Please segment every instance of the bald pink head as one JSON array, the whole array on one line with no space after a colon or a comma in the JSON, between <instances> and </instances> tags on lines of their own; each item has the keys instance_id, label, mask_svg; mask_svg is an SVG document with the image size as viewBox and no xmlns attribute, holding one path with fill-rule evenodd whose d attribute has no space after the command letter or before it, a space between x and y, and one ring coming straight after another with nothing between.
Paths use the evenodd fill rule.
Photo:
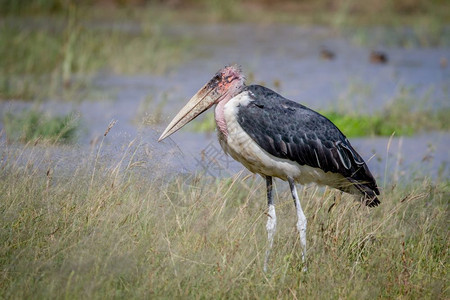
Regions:
<instances>
[{"instance_id":1,"label":"bald pink head","mask_svg":"<svg viewBox=\"0 0 450 300\"><path fill-rule=\"evenodd\" d=\"M217 86L217 92L222 96L218 98L216 103L225 100L225 102L232 98L236 95L240 93L245 86L245 77L241 69L238 65L231 65L225 67L218 71L210 82L210 84Z\"/></svg>"},{"instance_id":2,"label":"bald pink head","mask_svg":"<svg viewBox=\"0 0 450 300\"><path fill-rule=\"evenodd\" d=\"M160 141L174 133L216 103L220 113L215 118L219 117L218 125L220 129L221 124L225 122L223 118L223 108L226 103L241 92L245 86L245 78L239 66L235 65L231 65L225 67L217 72L212 79L201 88L178 113L160 136L159 141ZM216 114L218 111L216 107Z\"/></svg>"}]
</instances>

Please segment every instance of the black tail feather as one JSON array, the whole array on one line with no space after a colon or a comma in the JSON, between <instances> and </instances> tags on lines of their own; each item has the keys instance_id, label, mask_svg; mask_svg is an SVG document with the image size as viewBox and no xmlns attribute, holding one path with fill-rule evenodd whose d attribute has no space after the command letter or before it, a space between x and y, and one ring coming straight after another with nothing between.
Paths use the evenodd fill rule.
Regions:
<instances>
[{"instance_id":1,"label":"black tail feather","mask_svg":"<svg viewBox=\"0 0 450 300\"><path fill-rule=\"evenodd\" d=\"M374 207L378 206L381 202L380 201L376 195L369 195L365 194L364 196L364 200L363 201L366 206L370 207Z\"/></svg>"},{"instance_id":2,"label":"black tail feather","mask_svg":"<svg viewBox=\"0 0 450 300\"><path fill-rule=\"evenodd\" d=\"M377 196L378 194L379 196L379 192L378 188L374 189L363 183L359 182L356 180L352 178L347 178L362 194L362 203L369 207L375 207L379 205L381 203Z\"/></svg>"}]
</instances>

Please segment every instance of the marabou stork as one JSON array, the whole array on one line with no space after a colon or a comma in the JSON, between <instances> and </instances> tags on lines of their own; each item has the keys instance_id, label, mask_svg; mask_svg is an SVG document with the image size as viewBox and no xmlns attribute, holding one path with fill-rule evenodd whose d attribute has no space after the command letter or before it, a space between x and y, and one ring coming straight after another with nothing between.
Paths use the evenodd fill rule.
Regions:
<instances>
[{"instance_id":1,"label":"marabou stork","mask_svg":"<svg viewBox=\"0 0 450 300\"><path fill-rule=\"evenodd\" d=\"M365 162L355 150L342 132L324 116L298 103L287 99L269 89L259 85L245 85L245 78L239 66L231 65L219 70L209 82L199 90L174 118L161 135L158 141L165 139L206 110L214 105L218 137L223 150L245 166L251 172L259 174L266 179L268 208L268 218L266 226L268 234L268 246L265 257L264 270L267 271L267 263L276 227L276 216L272 190L272 176L288 181L298 217L297 225L302 249L302 260L306 263L306 231L307 221L301 207L295 183L305 184L312 182L333 187L345 192L358 195L360 200L369 207L377 206L380 202L377 196L379 192L376 182Z\"/></svg>"}]
</instances>

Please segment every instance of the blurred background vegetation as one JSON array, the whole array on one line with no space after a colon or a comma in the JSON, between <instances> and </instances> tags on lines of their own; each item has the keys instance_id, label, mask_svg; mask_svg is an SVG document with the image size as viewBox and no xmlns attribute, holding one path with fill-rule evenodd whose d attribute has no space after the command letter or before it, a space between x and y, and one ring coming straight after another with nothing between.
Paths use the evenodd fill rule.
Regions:
<instances>
[{"instance_id":1,"label":"blurred background vegetation","mask_svg":"<svg viewBox=\"0 0 450 300\"><path fill-rule=\"evenodd\" d=\"M206 0L55 0L0 0L0 75L0 99L40 99L56 96L60 98L83 98L82 90L89 84L92 74L104 70L118 74L161 73L188 57L189 39L170 36L161 30L171 24L221 22L284 23L322 25L351 33L353 41L368 45L373 37L365 28L382 25L386 43L406 47L432 47L450 44L448 25L450 21L450 2L443 0L384 0L367 2L348 0L285 0L279 1L257 0L236 1ZM135 29L125 27L131 23L135 25ZM409 29L404 35L405 26Z\"/></svg>"},{"instance_id":2,"label":"blurred background vegetation","mask_svg":"<svg viewBox=\"0 0 450 300\"><path fill-rule=\"evenodd\" d=\"M260 24L283 23L299 25L324 26L351 36L352 41L368 46L373 38L371 31L374 27L382 29L385 43L401 47L437 47L450 45L449 25L450 19L450 1L440 0L385 0L373 1L335 0L283 0L279 1L259 0L94 0L0 0L0 100L44 101L49 99L68 100L84 100L93 90L93 78L100 73L125 75L148 74L161 74L187 60L194 41L187 36L166 34L170 25L221 23L253 23ZM387 117L383 110L377 116L358 117L336 111L323 112L351 136L372 135L389 135L396 129L399 134L413 134L418 131L412 125L417 124L429 130L447 130L449 126L444 117L449 111L418 113L405 111L401 105L397 110L393 106L386 108L392 112L398 111L402 114L391 113L393 122L381 122ZM211 131L212 123L207 126L201 123L199 131ZM411 122L417 116L424 116L420 122ZM13 116L3 118L3 122L12 122ZM398 115L412 115L405 118L398 118ZM15 125L10 128L21 128Z\"/></svg>"},{"instance_id":3,"label":"blurred background vegetation","mask_svg":"<svg viewBox=\"0 0 450 300\"><path fill-rule=\"evenodd\" d=\"M369 15L381 17L380 13L394 13L403 15L422 14L432 14L437 18L442 16L448 17L449 12L440 8L444 5L448 5L448 1L444 0L392 0L366 1L332 0L282 0L278 1L262 0L245 0L241 1L231 0L226 1L216 0L78 0L1 0L0 3L2 14L16 14L59 13L68 9L73 5L90 6L130 7L154 5L164 5L174 9L199 8L209 8L220 9L227 13L233 13L233 10L238 10L242 7L252 7L255 9L267 9L288 12L298 12L309 13L346 10L350 13L358 15Z\"/></svg>"},{"instance_id":4,"label":"blurred background vegetation","mask_svg":"<svg viewBox=\"0 0 450 300\"><path fill-rule=\"evenodd\" d=\"M381 23L403 21L405 17L429 16L437 20L448 21L450 14L448 0L385 0L373 1L335 0L281 0L277 1L263 0L229 0L225 1L221 0L0 0L0 12L1 16L14 15L25 15L29 16L41 14L53 15L70 11L75 7L89 9L100 9L99 13L106 17L105 8L120 10L129 16L138 14L147 8L156 7L160 10L165 7L173 12L181 12L178 18L191 18L195 10L202 15L203 20L213 17L231 20L256 20L262 15L258 13L263 13L266 21L276 15L279 20L307 20L312 17L315 21L327 22L328 18L322 18L318 16L339 13L346 16L345 21L353 21ZM394 14L397 18L391 18ZM204 13L209 13L208 17Z\"/></svg>"}]
</instances>

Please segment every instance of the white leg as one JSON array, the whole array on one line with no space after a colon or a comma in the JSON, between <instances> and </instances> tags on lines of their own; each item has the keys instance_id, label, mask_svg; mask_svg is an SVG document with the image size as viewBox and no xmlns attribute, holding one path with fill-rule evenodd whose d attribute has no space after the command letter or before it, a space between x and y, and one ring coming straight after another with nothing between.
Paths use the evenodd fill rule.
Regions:
<instances>
[{"instance_id":1,"label":"white leg","mask_svg":"<svg viewBox=\"0 0 450 300\"><path fill-rule=\"evenodd\" d=\"M268 176L266 178L267 189L268 209L268 218L266 226L267 231L268 235L268 244L265 257L264 266L264 272L268 271L267 270L267 266L270 253L271 250L273 245L273 240L276 229L276 218L275 207L273 203L272 186L272 177Z\"/></svg>"},{"instance_id":2,"label":"white leg","mask_svg":"<svg viewBox=\"0 0 450 300\"><path fill-rule=\"evenodd\" d=\"M307 220L305 216L301 207L300 201L298 196L297 191L294 180L292 178L288 178L288 180L296 209L298 220L296 225L299 232L301 246L302 248L302 260L305 265L304 269L302 270L306 271L306 236Z\"/></svg>"}]
</instances>

